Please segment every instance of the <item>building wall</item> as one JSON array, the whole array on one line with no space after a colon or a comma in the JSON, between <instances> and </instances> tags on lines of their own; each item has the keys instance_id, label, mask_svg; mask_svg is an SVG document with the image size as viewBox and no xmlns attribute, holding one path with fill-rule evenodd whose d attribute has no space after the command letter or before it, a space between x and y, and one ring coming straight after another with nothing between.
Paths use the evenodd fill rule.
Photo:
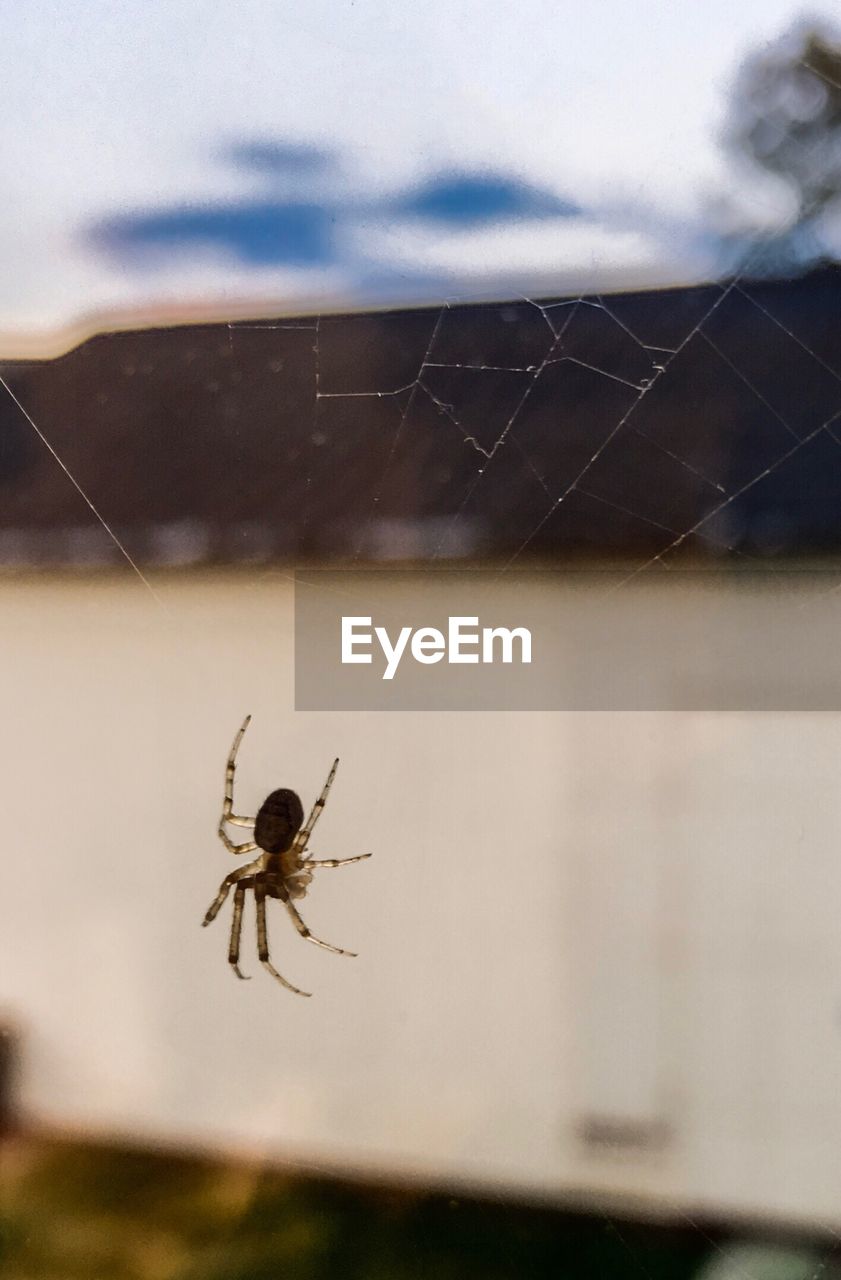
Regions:
<instances>
[{"instance_id":1,"label":"building wall","mask_svg":"<svg viewBox=\"0 0 841 1280\"><path fill-rule=\"evenodd\" d=\"M563 1199L615 1196L649 1212L754 1214L841 1228L841 941L838 930L841 724L831 713L294 713L291 580L285 572L160 577L148 590L130 577L9 578L0 583L0 685L4 715L5 887L0 900L0 1002L23 1034L22 1106L32 1120L139 1140L222 1146L324 1168L385 1173ZM226 966L228 910L206 931L199 924L222 876L237 865L215 838L227 748L246 711L255 716L240 753L236 807L253 813L269 789L290 785L311 803L335 754L342 764L312 846L316 858L374 851L370 862L320 873L301 909L315 934L361 953L351 960L305 945L275 902L269 918L273 960L284 976L315 994L307 1001L282 990L256 963L252 915L246 915L242 967L254 980L239 984Z\"/></svg>"}]
</instances>

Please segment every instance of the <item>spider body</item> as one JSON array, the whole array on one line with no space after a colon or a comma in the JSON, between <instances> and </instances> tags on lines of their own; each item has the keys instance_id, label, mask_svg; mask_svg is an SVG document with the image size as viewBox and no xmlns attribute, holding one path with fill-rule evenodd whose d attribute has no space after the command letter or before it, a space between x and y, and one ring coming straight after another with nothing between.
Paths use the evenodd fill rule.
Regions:
<instances>
[{"instance_id":1,"label":"spider body","mask_svg":"<svg viewBox=\"0 0 841 1280\"><path fill-rule=\"evenodd\" d=\"M305 823L303 807L297 793L288 789L278 789L270 793L253 819L233 813L233 790L237 752L251 717L247 716L235 738L227 761L223 807L217 834L230 853L241 854L260 850L259 855L239 870L225 877L203 920L205 926L213 921L234 887L234 901L228 960L236 975L244 979L239 967L240 942L245 893L250 888L254 893L256 909L258 956L265 968L286 988L305 997L310 994L295 987L280 975L270 962L266 918L266 899L280 900L285 906L298 933L312 943L337 954L355 955L313 936L291 901L304 897L313 878L313 868L341 866L370 857L368 853L344 859L313 860L307 853L308 840L326 802L339 762L335 760L326 782ZM254 839L234 845L225 829L227 824L254 828Z\"/></svg>"},{"instance_id":2,"label":"spider body","mask_svg":"<svg viewBox=\"0 0 841 1280\"><path fill-rule=\"evenodd\" d=\"M307 870L308 859L302 859L293 849L276 854L266 854L263 859L267 896L285 901L302 898L306 895L307 889L313 878L312 872Z\"/></svg>"},{"instance_id":3,"label":"spider body","mask_svg":"<svg viewBox=\"0 0 841 1280\"><path fill-rule=\"evenodd\" d=\"M257 813L254 830L254 839L258 847L271 854L280 854L290 849L297 834L304 822L304 810L300 799L294 791L287 789L279 789L272 792L263 803Z\"/></svg>"}]
</instances>

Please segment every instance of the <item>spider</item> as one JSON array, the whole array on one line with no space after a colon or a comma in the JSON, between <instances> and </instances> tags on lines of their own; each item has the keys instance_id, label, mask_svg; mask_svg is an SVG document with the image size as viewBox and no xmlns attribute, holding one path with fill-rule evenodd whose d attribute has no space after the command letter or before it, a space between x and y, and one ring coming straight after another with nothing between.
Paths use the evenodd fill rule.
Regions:
<instances>
[{"instance_id":1,"label":"spider","mask_svg":"<svg viewBox=\"0 0 841 1280\"><path fill-rule=\"evenodd\" d=\"M318 939L308 929L291 900L305 897L315 867L337 867L367 859L370 853L344 859L314 860L306 855L308 840L325 804L339 764L338 757L333 763L324 786L305 823L303 807L297 793L288 789L276 789L264 801L254 819L233 813L233 791L237 752L251 719L248 714L236 735L227 761L223 807L217 833L229 852L238 855L261 849L260 855L243 867L225 877L203 920L204 927L214 920L235 884L228 961L238 978L247 978L238 968L243 908L247 889L253 888L256 906L258 957L269 973L290 991L303 996L311 995L290 984L270 963L266 918L266 897L280 899L284 904L299 934L305 939L335 954L352 956L356 954ZM238 844L232 843L225 829L225 823L254 828L254 839Z\"/></svg>"}]
</instances>

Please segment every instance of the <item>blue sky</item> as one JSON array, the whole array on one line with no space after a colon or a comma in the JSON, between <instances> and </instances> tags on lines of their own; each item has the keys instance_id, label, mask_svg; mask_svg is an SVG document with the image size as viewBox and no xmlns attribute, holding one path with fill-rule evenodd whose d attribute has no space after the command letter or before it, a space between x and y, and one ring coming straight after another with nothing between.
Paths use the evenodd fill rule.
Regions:
<instances>
[{"instance_id":1,"label":"blue sky","mask_svg":"<svg viewBox=\"0 0 841 1280\"><path fill-rule=\"evenodd\" d=\"M148 0L132 4L90 0L13 5L3 0L2 109L7 124L5 197L0 214L0 346L9 351L110 313L164 317L195 309L231 314L467 294L586 288L700 278L712 269L704 233L712 204L736 182L718 143L730 89L741 59L804 14L791 0L606 0L587 6L555 0L429 0L414 6L382 0L226 0ZM758 189L739 196L773 219L774 194ZM818 3L808 10L817 20L832 18L836 6Z\"/></svg>"}]
</instances>

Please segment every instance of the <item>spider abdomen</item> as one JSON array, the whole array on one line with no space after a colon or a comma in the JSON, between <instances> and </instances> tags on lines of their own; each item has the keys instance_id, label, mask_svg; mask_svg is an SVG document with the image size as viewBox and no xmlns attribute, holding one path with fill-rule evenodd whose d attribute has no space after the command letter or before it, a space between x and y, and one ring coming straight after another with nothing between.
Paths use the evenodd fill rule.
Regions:
<instances>
[{"instance_id":1,"label":"spider abdomen","mask_svg":"<svg viewBox=\"0 0 841 1280\"><path fill-rule=\"evenodd\" d=\"M288 789L279 789L271 793L262 804L256 818L254 832L254 840L260 848L269 853L282 853L289 849L304 820L303 808L297 793Z\"/></svg>"}]
</instances>

